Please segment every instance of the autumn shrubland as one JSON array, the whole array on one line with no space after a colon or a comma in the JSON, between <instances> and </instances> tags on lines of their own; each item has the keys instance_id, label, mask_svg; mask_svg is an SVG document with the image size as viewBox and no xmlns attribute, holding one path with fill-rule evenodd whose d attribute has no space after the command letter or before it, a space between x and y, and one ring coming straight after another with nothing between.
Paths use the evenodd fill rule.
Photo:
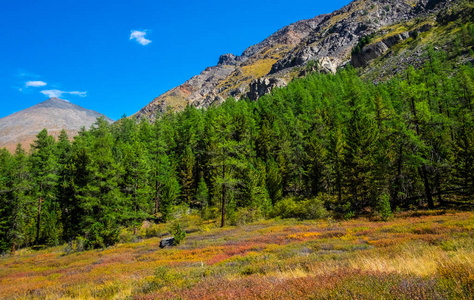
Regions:
<instances>
[{"instance_id":1,"label":"autumn shrubland","mask_svg":"<svg viewBox=\"0 0 474 300\"><path fill-rule=\"evenodd\" d=\"M330 218L306 221L294 219L281 219L263 220L244 225L219 228L213 222L203 221L197 216L183 218L183 227L189 232L185 242L175 247L159 249L160 236L168 234L170 226L144 224L129 241L108 248L86 251L72 249L70 244L38 251L22 249L12 256L6 255L0 259L0 295L5 299L60 299L64 298L97 299L279 299L287 298L306 299L472 299L474 294L474 215L470 212L457 212L445 210L398 213L387 222L364 218L338 222ZM157 236L146 238L153 229Z\"/></svg>"}]
</instances>

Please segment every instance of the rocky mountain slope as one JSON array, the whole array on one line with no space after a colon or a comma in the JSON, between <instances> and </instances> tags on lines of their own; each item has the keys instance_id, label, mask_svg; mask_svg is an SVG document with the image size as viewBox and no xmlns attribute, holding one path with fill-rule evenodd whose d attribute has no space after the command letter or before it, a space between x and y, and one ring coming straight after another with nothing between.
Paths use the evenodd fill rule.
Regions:
<instances>
[{"instance_id":1,"label":"rocky mountain slope","mask_svg":"<svg viewBox=\"0 0 474 300\"><path fill-rule=\"evenodd\" d=\"M99 117L105 117L109 122L113 122L113 120L95 111L89 110L63 100L56 98L51 98L43 102L21 111L0 119L0 148L4 147L13 152L19 142L24 148L29 149L30 145L40 131L46 127L48 133L56 137L60 134L61 130L65 129L70 137L74 136L83 127L89 128Z\"/></svg>"},{"instance_id":2,"label":"rocky mountain slope","mask_svg":"<svg viewBox=\"0 0 474 300\"><path fill-rule=\"evenodd\" d=\"M200 108L221 103L228 97L256 99L277 86L284 86L292 79L316 68L324 72L335 72L338 68L350 63L358 67L368 67L369 62L387 52L390 47L412 36L415 32L422 33L431 30L432 24L411 24L411 32L398 25L421 20L426 20L457 3L466 2L461 0L356 0L341 9L330 14L318 16L312 19L300 21L283 28L260 43L250 47L240 56L225 54L220 57L217 65L206 69L183 84L161 95L134 115L138 118L146 117L154 120L157 113L162 113L169 107L175 110L181 110L189 104ZM353 49L359 45L365 37L376 34L385 41L373 49L360 52L358 57L353 57ZM314 62L308 71L306 67L310 61Z\"/></svg>"}]
</instances>

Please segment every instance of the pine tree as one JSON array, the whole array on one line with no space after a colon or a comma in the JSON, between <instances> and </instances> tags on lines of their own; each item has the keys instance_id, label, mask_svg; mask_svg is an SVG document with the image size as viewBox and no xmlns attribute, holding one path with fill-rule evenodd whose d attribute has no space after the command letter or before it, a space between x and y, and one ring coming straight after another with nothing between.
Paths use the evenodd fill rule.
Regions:
<instances>
[{"instance_id":1,"label":"pine tree","mask_svg":"<svg viewBox=\"0 0 474 300\"><path fill-rule=\"evenodd\" d=\"M61 186L61 194L62 220L64 228L63 235L63 239L68 242L80 235L85 236L87 229L85 220L87 217L88 211L87 211L90 192L88 185L92 178L91 168L92 160L89 148L85 147L80 140L82 138L77 138L72 148L70 157L64 169L64 180Z\"/></svg>"},{"instance_id":2,"label":"pine tree","mask_svg":"<svg viewBox=\"0 0 474 300\"><path fill-rule=\"evenodd\" d=\"M411 114L411 123L414 124L416 135L421 138L422 136L423 125L429 117L429 114L426 109L423 100L423 95L425 95L424 89L424 85L418 83L419 77L411 65L406 72L407 80L402 83L401 88L405 93L406 99L409 103ZM418 167L418 172L423 183L425 196L427 200L429 209L434 209L434 201L433 201L431 185L429 178L428 169L426 164L426 153L417 151L413 154L416 156L421 156L421 159L425 161L425 163Z\"/></svg>"},{"instance_id":3,"label":"pine tree","mask_svg":"<svg viewBox=\"0 0 474 300\"><path fill-rule=\"evenodd\" d=\"M266 188L266 173L264 164L258 161L255 165L250 162L244 170L243 185L241 201L237 205L240 207L245 207L255 209L259 209L261 212L266 213L270 211L271 207L271 201L268 192Z\"/></svg>"},{"instance_id":4,"label":"pine tree","mask_svg":"<svg viewBox=\"0 0 474 300\"><path fill-rule=\"evenodd\" d=\"M375 183L375 179L372 174L375 168L373 155L375 151L376 144L378 136L374 125L368 118L361 115L360 108L356 108L347 126L345 155L344 160L344 171L346 179L346 183L349 189L352 201L352 204L355 209L360 209L370 203L371 189Z\"/></svg>"},{"instance_id":5,"label":"pine tree","mask_svg":"<svg viewBox=\"0 0 474 300\"><path fill-rule=\"evenodd\" d=\"M216 125L215 123L217 133L215 142L216 148L211 154L212 160L212 167L214 168L216 176L213 179L215 186L220 192L221 220L221 227L225 227L226 213L226 205L228 202L229 195L233 193L240 182L236 177L236 173L243 168L243 164L241 160L241 153L243 145L231 139L232 135L232 129L225 115L220 115Z\"/></svg>"},{"instance_id":6,"label":"pine tree","mask_svg":"<svg viewBox=\"0 0 474 300\"><path fill-rule=\"evenodd\" d=\"M305 177L305 184L306 194L309 195L315 196L325 191L325 184L328 174L326 159L328 159L328 155L326 145L324 145L324 138L320 132L324 130L322 124L318 123L314 124L312 130L309 131L306 136L304 157Z\"/></svg>"},{"instance_id":7,"label":"pine tree","mask_svg":"<svg viewBox=\"0 0 474 300\"><path fill-rule=\"evenodd\" d=\"M271 159L266 164L267 168L266 173L267 174L266 179L266 188L269 194L272 204L274 205L282 199L283 193L283 188L279 169L278 165L275 160Z\"/></svg>"},{"instance_id":8,"label":"pine tree","mask_svg":"<svg viewBox=\"0 0 474 300\"><path fill-rule=\"evenodd\" d=\"M11 174L13 166L13 160L9 152L4 148L0 150L0 253L4 253L10 249L12 241L10 240L9 231L11 225L10 222L10 217L12 209L11 197L10 194L12 190L12 178Z\"/></svg>"},{"instance_id":9,"label":"pine tree","mask_svg":"<svg viewBox=\"0 0 474 300\"><path fill-rule=\"evenodd\" d=\"M36 227L36 236L35 243L38 244L42 242L51 245L59 243L60 225L58 221L60 212L56 197L57 193L56 189L58 182L58 167L57 158L54 152L54 138L48 135L47 130L43 129L37 136L37 138L32 145L32 153L30 157L32 168L31 170L32 174L35 195L38 200Z\"/></svg>"},{"instance_id":10,"label":"pine tree","mask_svg":"<svg viewBox=\"0 0 474 300\"><path fill-rule=\"evenodd\" d=\"M181 169L180 173L182 190L181 195L182 201L188 205L194 205L192 202L194 198L195 190L194 176L195 162L195 158L190 146L186 146L186 148L183 154L181 161Z\"/></svg>"},{"instance_id":11,"label":"pine tree","mask_svg":"<svg viewBox=\"0 0 474 300\"><path fill-rule=\"evenodd\" d=\"M474 123L472 117L466 114L462 127L457 132L454 144L454 174L457 182L466 194L470 195L474 194Z\"/></svg>"},{"instance_id":12,"label":"pine tree","mask_svg":"<svg viewBox=\"0 0 474 300\"><path fill-rule=\"evenodd\" d=\"M342 205L343 185L343 174L344 152L345 147L344 136L341 125L331 131L330 135L328 157L329 166L330 170L331 178L330 182L337 196L339 206Z\"/></svg>"},{"instance_id":13,"label":"pine tree","mask_svg":"<svg viewBox=\"0 0 474 300\"><path fill-rule=\"evenodd\" d=\"M132 133L132 144L126 143L121 145L123 154L122 165L124 174L120 184L122 188L122 192L128 202L127 209L128 213L123 217L129 222L133 224L135 229L137 225L148 217L150 212L148 208L150 203L151 195L151 186L149 182L150 174L150 164L148 154L145 147L142 142L139 141L137 132Z\"/></svg>"},{"instance_id":14,"label":"pine tree","mask_svg":"<svg viewBox=\"0 0 474 300\"><path fill-rule=\"evenodd\" d=\"M123 173L123 169L114 158L113 154L114 142L108 122L103 118L99 118L91 129L91 133L94 138L91 147L90 162L87 167L89 179L86 185L82 190L82 194L80 206L86 215L82 218L81 223L87 242L89 248L99 248L113 244L117 241L120 226L127 217L129 212L126 205L126 199L120 191L119 186Z\"/></svg>"},{"instance_id":15,"label":"pine tree","mask_svg":"<svg viewBox=\"0 0 474 300\"><path fill-rule=\"evenodd\" d=\"M271 138L271 130L270 125L268 119L265 118L262 123L260 131L256 141L256 149L258 157L262 159L263 161L267 161L269 159L272 152Z\"/></svg>"},{"instance_id":16,"label":"pine tree","mask_svg":"<svg viewBox=\"0 0 474 300\"><path fill-rule=\"evenodd\" d=\"M173 116L169 113L155 123L155 130L156 138L154 139L152 152L150 153L151 161L151 178L150 180L153 185L154 213L157 217L161 216L161 220L165 222L171 217L172 208L176 200L179 196L180 190L178 179L176 175L176 163L174 159L175 153L172 149L176 145L175 132L172 126ZM172 154L171 158L168 153Z\"/></svg>"},{"instance_id":17,"label":"pine tree","mask_svg":"<svg viewBox=\"0 0 474 300\"><path fill-rule=\"evenodd\" d=\"M196 195L196 201L200 204L201 212L203 213L207 210L208 206L209 196L209 191L206 183L203 176L201 176L200 179L197 190Z\"/></svg>"},{"instance_id":18,"label":"pine tree","mask_svg":"<svg viewBox=\"0 0 474 300\"><path fill-rule=\"evenodd\" d=\"M30 226L29 221L34 214L34 199L31 198L30 193L32 189L30 167L27 155L19 143L16 149L14 157L14 168L12 174L13 185L11 218L10 237L12 241L12 253L14 253L16 248L33 242L33 236L29 235L28 230Z\"/></svg>"},{"instance_id":19,"label":"pine tree","mask_svg":"<svg viewBox=\"0 0 474 300\"><path fill-rule=\"evenodd\" d=\"M174 171L170 169L168 175L163 179L163 183L160 194L161 198L160 211L161 212L163 221L166 222L170 219L172 210L176 200L179 196L180 191L180 187L177 179L175 175L174 176Z\"/></svg>"}]
</instances>

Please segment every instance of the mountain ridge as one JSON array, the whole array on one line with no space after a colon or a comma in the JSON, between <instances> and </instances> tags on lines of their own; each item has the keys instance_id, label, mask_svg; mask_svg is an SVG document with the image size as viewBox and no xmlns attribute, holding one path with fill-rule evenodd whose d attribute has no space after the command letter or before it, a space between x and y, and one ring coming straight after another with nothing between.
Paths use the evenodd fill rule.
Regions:
<instances>
[{"instance_id":1,"label":"mountain ridge","mask_svg":"<svg viewBox=\"0 0 474 300\"><path fill-rule=\"evenodd\" d=\"M296 22L282 28L259 43L249 47L241 55L225 54L220 57L217 65L207 68L181 85L174 88L157 97L134 115L139 119L145 117L154 121L156 114L162 114L170 107L174 110L182 110L188 105L203 108L222 103L227 97L256 99L276 87L284 86L294 78L305 74L300 70L311 61L316 61L319 71L333 73L351 62L352 51L362 38L381 31L389 26L431 14L463 0L377 0L373 1L357 0L332 13L320 15L313 18Z\"/></svg>"},{"instance_id":2,"label":"mountain ridge","mask_svg":"<svg viewBox=\"0 0 474 300\"><path fill-rule=\"evenodd\" d=\"M100 113L82 107L64 100L57 98L50 98L35 105L0 119L0 148L4 147L11 151L15 149L17 144L21 143L24 148L28 149L31 143L42 129L46 128L50 134L56 137L60 134L61 130L65 129L70 138L77 134L79 130L83 127L87 128L93 124L97 118L104 117L111 124L113 120Z\"/></svg>"}]
</instances>

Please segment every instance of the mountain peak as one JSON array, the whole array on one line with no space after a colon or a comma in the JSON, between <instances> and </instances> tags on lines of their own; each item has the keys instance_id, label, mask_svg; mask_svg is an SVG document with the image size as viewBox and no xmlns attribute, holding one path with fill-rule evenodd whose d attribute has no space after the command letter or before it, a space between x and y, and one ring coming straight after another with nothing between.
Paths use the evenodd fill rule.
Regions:
<instances>
[{"instance_id":1,"label":"mountain peak","mask_svg":"<svg viewBox=\"0 0 474 300\"><path fill-rule=\"evenodd\" d=\"M44 102L49 101L63 101L68 102L68 101L55 97L51 97L53 98L50 98L44 101Z\"/></svg>"},{"instance_id":2,"label":"mountain peak","mask_svg":"<svg viewBox=\"0 0 474 300\"><path fill-rule=\"evenodd\" d=\"M5 147L9 150L13 151L18 143L22 144L24 148L28 149L31 142L35 139L37 134L43 129L47 129L48 133L56 137L60 134L61 130L65 129L71 138L83 127L89 128L100 117L104 117L110 124L113 120L95 111L89 110L59 98L53 97L21 111L0 119L0 148Z\"/></svg>"},{"instance_id":3,"label":"mountain peak","mask_svg":"<svg viewBox=\"0 0 474 300\"><path fill-rule=\"evenodd\" d=\"M70 109L74 109L83 110L83 108L79 106L69 102L69 101L61 99L56 97L53 97L41 102L34 106L29 108L30 109L42 107L47 108Z\"/></svg>"}]
</instances>

